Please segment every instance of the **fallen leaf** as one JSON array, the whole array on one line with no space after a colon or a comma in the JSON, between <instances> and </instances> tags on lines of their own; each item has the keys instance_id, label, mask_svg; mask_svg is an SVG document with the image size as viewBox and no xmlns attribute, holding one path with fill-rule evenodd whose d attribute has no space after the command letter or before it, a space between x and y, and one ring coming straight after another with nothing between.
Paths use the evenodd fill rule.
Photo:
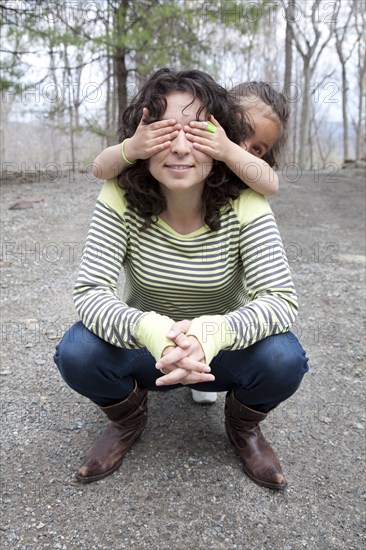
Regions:
<instances>
[{"instance_id":1,"label":"fallen leaf","mask_svg":"<svg viewBox=\"0 0 366 550\"><path fill-rule=\"evenodd\" d=\"M22 198L17 201L12 205L9 208L9 210L20 210L25 209L32 208L34 203L42 202L44 200L43 198L35 197L30 197L26 198Z\"/></svg>"}]
</instances>

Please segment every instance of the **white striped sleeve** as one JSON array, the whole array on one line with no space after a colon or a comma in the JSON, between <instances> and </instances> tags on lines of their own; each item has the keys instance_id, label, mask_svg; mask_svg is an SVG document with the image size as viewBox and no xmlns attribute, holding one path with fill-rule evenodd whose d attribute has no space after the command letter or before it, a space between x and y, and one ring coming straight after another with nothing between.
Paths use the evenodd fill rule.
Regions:
<instances>
[{"instance_id":1,"label":"white striped sleeve","mask_svg":"<svg viewBox=\"0 0 366 550\"><path fill-rule=\"evenodd\" d=\"M74 290L74 301L76 309L82 321L87 328L104 340L116 346L128 348L141 347L136 338L136 323L144 313L128 306L118 297L117 283L126 251L127 237L125 225L123 219L109 207L98 201L93 216L84 248L79 272Z\"/></svg>"},{"instance_id":2,"label":"white striped sleeve","mask_svg":"<svg viewBox=\"0 0 366 550\"><path fill-rule=\"evenodd\" d=\"M112 345L129 349L146 347L156 359L160 358L164 348L173 343L164 336L173 325L173 320L165 316L152 311L146 312L130 307L118 297L117 283L126 253L127 247L127 232L123 217L109 206L98 200L92 219L84 249L80 268L74 291L74 302L78 313L84 325L92 332Z\"/></svg>"},{"instance_id":3,"label":"white striped sleeve","mask_svg":"<svg viewBox=\"0 0 366 550\"><path fill-rule=\"evenodd\" d=\"M273 214L269 213L243 226L241 232L240 250L247 290L252 301L225 316L231 335L235 335L232 339L230 349L243 349L268 336L288 331L296 318L297 312L297 298L283 244Z\"/></svg>"}]
</instances>

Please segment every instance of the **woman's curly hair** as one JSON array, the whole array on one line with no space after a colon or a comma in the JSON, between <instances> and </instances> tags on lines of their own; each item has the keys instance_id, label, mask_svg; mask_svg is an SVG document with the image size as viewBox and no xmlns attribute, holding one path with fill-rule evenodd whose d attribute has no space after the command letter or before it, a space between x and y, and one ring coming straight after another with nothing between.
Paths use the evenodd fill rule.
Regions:
<instances>
[{"instance_id":1,"label":"woman's curly hair","mask_svg":"<svg viewBox=\"0 0 366 550\"><path fill-rule=\"evenodd\" d=\"M197 119L203 110L215 117L224 129L229 139L238 144L244 139L248 131L248 127L240 105L223 87L216 83L212 77L202 71L194 70L175 71L164 67L152 75L124 112L122 126L119 130L117 135L119 143L134 134L140 122L144 106L149 110L149 118L144 123L148 124L162 119L166 110L166 95L176 91L190 93L193 98L192 102L197 98L202 104L197 114ZM118 183L125 191L125 196L128 204L139 211L144 218L145 222L141 229L147 229L166 207L166 200L160 189L159 183L150 173L148 167L148 160L139 160L135 163L127 167L118 178ZM203 219L209 228L215 231L220 228L220 210L224 207L228 207L229 199L234 199L238 197L241 190L247 187L224 163L214 160L212 168L205 180L202 196Z\"/></svg>"},{"instance_id":2,"label":"woman's curly hair","mask_svg":"<svg viewBox=\"0 0 366 550\"><path fill-rule=\"evenodd\" d=\"M270 150L266 152L262 159L268 163L272 167L278 168L282 151L286 143L288 135L288 124L290 113L288 102L284 94L277 92L273 86L266 82L260 81L252 81L239 84L230 90L230 94L234 95L236 101L246 103L243 107L248 124L250 127L250 115L247 114L250 109L245 100L248 100L248 104L254 106L258 103L263 103L269 106L272 111L274 120L278 126L280 133L279 139Z\"/></svg>"}]
</instances>

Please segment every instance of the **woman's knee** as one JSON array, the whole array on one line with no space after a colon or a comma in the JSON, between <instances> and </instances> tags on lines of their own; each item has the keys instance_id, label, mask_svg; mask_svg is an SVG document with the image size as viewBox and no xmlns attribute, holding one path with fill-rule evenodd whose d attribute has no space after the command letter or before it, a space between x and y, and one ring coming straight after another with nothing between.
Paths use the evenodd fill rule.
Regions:
<instances>
[{"instance_id":1,"label":"woman's knee","mask_svg":"<svg viewBox=\"0 0 366 550\"><path fill-rule=\"evenodd\" d=\"M262 353L262 359L263 363L262 367L268 382L278 388L281 386L286 394L290 395L296 391L300 384L304 375L308 370L308 359L305 352L296 337L290 332L286 332L269 338L268 348L265 354Z\"/></svg>"},{"instance_id":2,"label":"woman's knee","mask_svg":"<svg viewBox=\"0 0 366 550\"><path fill-rule=\"evenodd\" d=\"M71 327L64 335L61 341L56 347L56 351L54 356L54 360L62 376L69 385L72 385L73 378L80 381L90 368L91 362L95 362L98 352L98 347L99 339L93 334L79 321Z\"/></svg>"}]
</instances>

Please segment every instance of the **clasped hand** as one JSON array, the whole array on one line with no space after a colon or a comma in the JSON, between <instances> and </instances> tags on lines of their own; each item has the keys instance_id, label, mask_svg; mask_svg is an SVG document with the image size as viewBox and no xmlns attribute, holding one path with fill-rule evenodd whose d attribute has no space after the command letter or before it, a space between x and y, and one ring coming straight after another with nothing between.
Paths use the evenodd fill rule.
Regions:
<instances>
[{"instance_id":1,"label":"clasped hand","mask_svg":"<svg viewBox=\"0 0 366 550\"><path fill-rule=\"evenodd\" d=\"M162 356L156 364L156 368L163 371L167 374L157 379L156 385L170 385L179 383L184 385L212 381L216 378L210 373L211 369L205 362L204 352L200 343L194 336L185 336L191 324L190 320L184 320L174 324L167 335L177 346L169 346L164 349Z\"/></svg>"}]
</instances>

